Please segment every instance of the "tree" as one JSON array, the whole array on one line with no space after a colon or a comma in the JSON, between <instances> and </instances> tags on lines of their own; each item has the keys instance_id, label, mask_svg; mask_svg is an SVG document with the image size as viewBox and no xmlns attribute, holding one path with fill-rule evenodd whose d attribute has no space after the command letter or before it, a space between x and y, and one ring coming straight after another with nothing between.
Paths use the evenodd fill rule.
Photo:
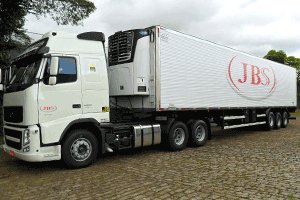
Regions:
<instances>
[{"instance_id":1,"label":"tree","mask_svg":"<svg viewBox=\"0 0 300 200\"><path fill-rule=\"evenodd\" d=\"M264 58L280 63L288 65L295 68L297 72L297 80L300 81L300 58L297 58L293 56L287 56L285 52L282 50L277 51L275 50L270 50L264 57Z\"/></svg>"},{"instance_id":2,"label":"tree","mask_svg":"<svg viewBox=\"0 0 300 200\"><path fill-rule=\"evenodd\" d=\"M300 81L300 58L297 58L293 56L289 56L290 57L287 57L285 65L286 64L290 66L293 67L297 70L297 80Z\"/></svg>"},{"instance_id":3,"label":"tree","mask_svg":"<svg viewBox=\"0 0 300 200\"><path fill-rule=\"evenodd\" d=\"M86 18L96 9L94 4L88 0L1 0L0 5L0 67L6 66L9 61L9 51L13 49L19 49L29 44L30 38L26 34L26 32L23 27L25 22L25 18L27 14L33 14L38 18L42 16L49 16L55 21L59 24L65 25L69 24L74 25L78 25L82 20Z\"/></svg>"},{"instance_id":4,"label":"tree","mask_svg":"<svg viewBox=\"0 0 300 200\"><path fill-rule=\"evenodd\" d=\"M282 50L277 51L275 50L271 50L267 53L268 54L263 57L266 59L267 59L280 63L285 64L286 62L287 57L286 53Z\"/></svg>"}]
</instances>

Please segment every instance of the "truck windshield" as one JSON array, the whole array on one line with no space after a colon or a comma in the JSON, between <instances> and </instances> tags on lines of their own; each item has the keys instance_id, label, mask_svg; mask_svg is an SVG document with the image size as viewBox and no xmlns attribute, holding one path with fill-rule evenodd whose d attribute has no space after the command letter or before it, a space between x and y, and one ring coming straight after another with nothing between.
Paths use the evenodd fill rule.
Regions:
<instances>
[{"instance_id":1,"label":"truck windshield","mask_svg":"<svg viewBox=\"0 0 300 200\"><path fill-rule=\"evenodd\" d=\"M23 90L27 88L33 84L35 80L35 78L41 62L41 58L36 58L34 59L27 59L14 63L13 62L12 68L14 68L14 73L10 80L9 81L6 88L6 92L13 92Z\"/></svg>"}]
</instances>

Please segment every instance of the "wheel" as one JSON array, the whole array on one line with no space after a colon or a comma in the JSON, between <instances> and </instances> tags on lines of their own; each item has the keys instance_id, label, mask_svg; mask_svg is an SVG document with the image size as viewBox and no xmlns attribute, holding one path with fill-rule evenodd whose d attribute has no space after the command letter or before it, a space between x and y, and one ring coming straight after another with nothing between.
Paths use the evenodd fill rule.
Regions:
<instances>
[{"instance_id":1,"label":"wheel","mask_svg":"<svg viewBox=\"0 0 300 200\"><path fill-rule=\"evenodd\" d=\"M288 125L289 121L289 117L288 113L284 111L282 115L282 122L281 126L282 128L286 128Z\"/></svg>"},{"instance_id":2,"label":"wheel","mask_svg":"<svg viewBox=\"0 0 300 200\"><path fill-rule=\"evenodd\" d=\"M266 125L266 129L268 130L272 130L274 128L275 124L275 116L273 112L269 112L268 116L267 114Z\"/></svg>"},{"instance_id":3,"label":"wheel","mask_svg":"<svg viewBox=\"0 0 300 200\"><path fill-rule=\"evenodd\" d=\"M282 118L280 113L278 111L275 116L275 127L276 129L280 129L282 125Z\"/></svg>"},{"instance_id":4,"label":"wheel","mask_svg":"<svg viewBox=\"0 0 300 200\"><path fill-rule=\"evenodd\" d=\"M170 147L173 151L178 151L183 149L186 147L188 140L188 136L189 136L187 127L183 122L177 121L176 121L171 128L169 132L168 142Z\"/></svg>"},{"instance_id":5,"label":"wheel","mask_svg":"<svg viewBox=\"0 0 300 200\"><path fill-rule=\"evenodd\" d=\"M196 120L191 126L191 135L192 143L196 146L203 146L206 142L208 138L208 129L207 125L204 121L200 120Z\"/></svg>"},{"instance_id":6,"label":"wheel","mask_svg":"<svg viewBox=\"0 0 300 200\"><path fill-rule=\"evenodd\" d=\"M64 141L62 145L62 159L67 166L71 168L76 168L85 167L89 165L94 161L97 156L98 152L98 143L97 139L90 131L82 129L78 129L76 130L72 130Z\"/></svg>"}]
</instances>

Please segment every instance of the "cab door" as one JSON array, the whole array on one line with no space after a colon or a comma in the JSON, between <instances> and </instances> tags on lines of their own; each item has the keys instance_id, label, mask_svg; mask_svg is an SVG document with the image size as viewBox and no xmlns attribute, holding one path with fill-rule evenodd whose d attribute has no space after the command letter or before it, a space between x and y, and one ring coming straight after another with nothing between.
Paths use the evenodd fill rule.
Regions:
<instances>
[{"instance_id":1,"label":"cab door","mask_svg":"<svg viewBox=\"0 0 300 200\"><path fill-rule=\"evenodd\" d=\"M80 118L82 114L82 101L81 84L79 58L77 55L72 55L64 56L62 55L57 57L59 57L58 68L57 81L55 85L50 85L48 84L50 73L50 65L51 59L49 58L45 61L44 68L42 71L42 80L39 84L38 105L39 119L39 123L41 127L42 144L53 143L58 142L60 137L62 133L69 123L75 120Z\"/></svg>"},{"instance_id":2,"label":"cab door","mask_svg":"<svg viewBox=\"0 0 300 200\"><path fill-rule=\"evenodd\" d=\"M84 116L87 116L95 119L99 122L109 122L109 100L108 81L106 63L106 59L104 55L98 55L97 57L93 56L86 55L82 55L81 60L81 66L82 88L82 94L83 112Z\"/></svg>"}]
</instances>

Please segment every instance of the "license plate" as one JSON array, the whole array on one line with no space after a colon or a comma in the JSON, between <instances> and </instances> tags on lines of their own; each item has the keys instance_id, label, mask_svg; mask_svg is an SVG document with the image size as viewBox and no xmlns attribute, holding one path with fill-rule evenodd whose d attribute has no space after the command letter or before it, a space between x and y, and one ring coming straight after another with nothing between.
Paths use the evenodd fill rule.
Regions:
<instances>
[{"instance_id":1,"label":"license plate","mask_svg":"<svg viewBox=\"0 0 300 200\"><path fill-rule=\"evenodd\" d=\"M9 153L10 156L15 157L15 152L12 150L10 150Z\"/></svg>"}]
</instances>

